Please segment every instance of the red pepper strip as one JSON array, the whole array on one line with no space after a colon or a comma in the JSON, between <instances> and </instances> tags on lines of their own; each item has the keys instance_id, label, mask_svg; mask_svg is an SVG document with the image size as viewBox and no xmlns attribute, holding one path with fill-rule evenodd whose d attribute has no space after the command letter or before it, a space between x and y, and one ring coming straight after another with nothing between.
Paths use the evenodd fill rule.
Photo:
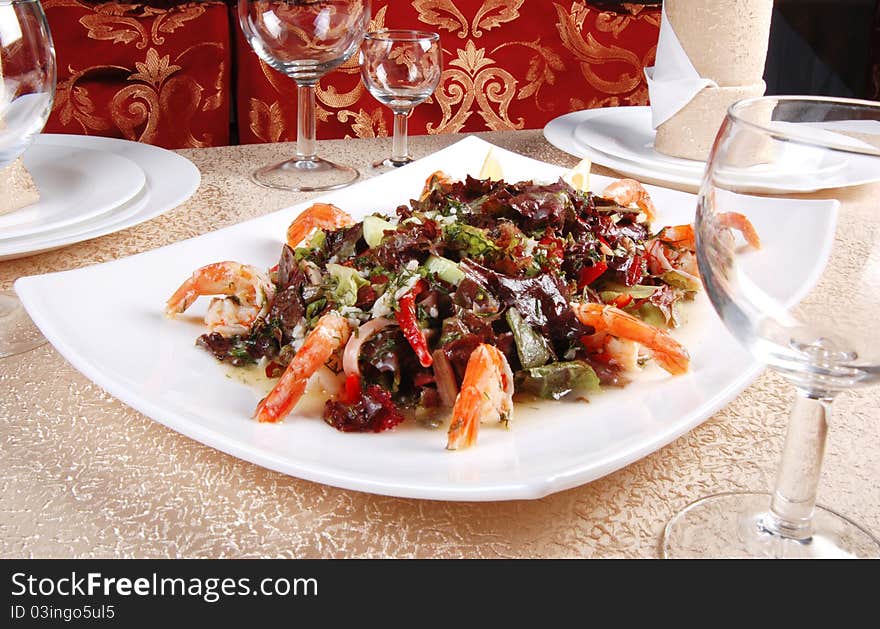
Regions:
<instances>
[{"instance_id":1,"label":"red pepper strip","mask_svg":"<svg viewBox=\"0 0 880 629\"><path fill-rule=\"evenodd\" d=\"M284 366L274 361L270 361L265 368L265 373L266 377L271 378L279 378L285 370Z\"/></svg>"},{"instance_id":2,"label":"red pepper strip","mask_svg":"<svg viewBox=\"0 0 880 629\"><path fill-rule=\"evenodd\" d=\"M606 271L608 267L606 263L601 260L590 267L583 267L578 274L578 290L582 290L586 286L590 284L601 276Z\"/></svg>"},{"instance_id":3,"label":"red pepper strip","mask_svg":"<svg viewBox=\"0 0 880 629\"><path fill-rule=\"evenodd\" d=\"M341 401L345 404L354 404L360 396L361 392L360 376L353 373L347 376L340 402Z\"/></svg>"},{"instance_id":4,"label":"red pepper strip","mask_svg":"<svg viewBox=\"0 0 880 629\"><path fill-rule=\"evenodd\" d=\"M396 314L396 318L403 334L415 352L422 366L427 368L433 364L433 359L423 332L419 326L416 312L415 297L425 288L420 282L407 294L400 298L399 309Z\"/></svg>"},{"instance_id":5,"label":"red pepper strip","mask_svg":"<svg viewBox=\"0 0 880 629\"><path fill-rule=\"evenodd\" d=\"M552 256L560 259L564 257L564 241L558 238L549 235L545 235L538 243L542 245L549 246L548 253Z\"/></svg>"},{"instance_id":6,"label":"red pepper strip","mask_svg":"<svg viewBox=\"0 0 880 629\"><path fill-rule=\"evenodd\" d=\"M643 271L642 266L642 255L635 255L632 259L631 263L626 273L625 280L625 284L628 286L634 286L641 280Z\"/></svg>"},{"instance_id":7,"label":"red pepper strip","mask_svg":"<svg viewBox=\"0 0 880 629\"><path fill-rule=\"evenodd\" d=\"M609 352L603 350L603 352L596 354L591 355L590 358L595 361L599 362L603 364L611 364L613 361L613 359Z\"/></svg>"},{"instance_id":8,"label":"red pepper strip","mask_svg":"<svg viewBox=\"0 0 880 629\"><path fill-rule=\"evenodd\" d=\"M633 296L628 294L621 294L613 300L614 306L620 309L626 308L633 300Z\"/></svg>"}]
</instances>

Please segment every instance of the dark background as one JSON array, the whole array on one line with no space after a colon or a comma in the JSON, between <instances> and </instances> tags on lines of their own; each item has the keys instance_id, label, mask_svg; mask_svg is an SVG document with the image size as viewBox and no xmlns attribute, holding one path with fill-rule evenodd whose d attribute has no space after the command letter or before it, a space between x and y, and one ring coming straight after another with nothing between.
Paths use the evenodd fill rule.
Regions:
<instances>
[{"instance_id":1,"label":"dark background","mask_svg":"<svg viewBox=\"0 0 880 629\"><path fill-rule=\"evenodd\" d=\"M765 76L768 94L803 94L871 98L879 98L875 64L880 64L880 58L871 56L880 53L880 24L877 19L880 3L876 0L776 0L775 4Z\"/></svg>"},{"instance_id":2,"label":"dark background","mask_svg":"<svg viewBox=\"0 0 880 629\"><path fill-rule=\"evenodd\" d=\"M817 95L880 99L880 0L774 0L774 10L765 75L768 95L790 94ZM621 0L617 2L594 0L594 4L612 7L622 1L631 4L659 5L661 0Z\"/></svg>"}]
</instances>

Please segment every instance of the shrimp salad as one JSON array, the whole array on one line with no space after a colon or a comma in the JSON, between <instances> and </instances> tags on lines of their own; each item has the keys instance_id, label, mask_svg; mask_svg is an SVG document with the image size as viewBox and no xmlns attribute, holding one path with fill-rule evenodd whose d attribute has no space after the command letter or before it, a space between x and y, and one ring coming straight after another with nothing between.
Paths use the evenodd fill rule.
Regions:
<instances>
[{"instance_id":1,"label":"shrimp salad","mask_svg":"<svg viewBox=\"0 0 880 629\"><path fill-rule=\"evenodd\" d=\"M219 262L197 269L166 302L169 317L184 311L201 295L213 295L205 321L208 330L196 343L222 361L235 366L255 365L278 382L253 413L259 422L279 422L294 409L317 371L333 374L322 418L340 431L381 432L408 420L435 426L448 425L447 449L461 449L475 445L480 423L512 421L514 393L556 400L590 396L604 387L621 387L650 360L674 376L689 370L689 352L667 332L680 324L679 304L692 298L700 286L691 225L652 229L655 209L646 190L631 178L615 182L596 195L581 178L563 178L552 184L473 178L457 181L438 171L428 179L419 198L396 208L394 216L374 214L359 222L334 205L317 203L299 215L289 227L278 264L266 271L238 262ZM726 226L741 229L753 246L760 244L742 215L729 215Z\"/></svg>"}]
</instances>

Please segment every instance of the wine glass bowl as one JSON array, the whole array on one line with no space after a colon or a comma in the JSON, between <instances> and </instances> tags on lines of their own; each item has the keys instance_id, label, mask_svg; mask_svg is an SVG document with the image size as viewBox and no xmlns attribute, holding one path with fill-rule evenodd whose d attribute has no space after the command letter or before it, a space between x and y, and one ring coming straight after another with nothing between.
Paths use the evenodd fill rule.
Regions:
<instances>
[{"instance_id":1,"label":"wine glass bowl","mask_svg":"<svg viewBox=\"0 0 880 629\"><path fill-rule=\"evenodd\" d=\"M44 12L38 0L0 0L0 172L8 168L31 144L44 126L53 106L56 84L56 64L54 47ZM0 358L24 352L44 344L46 340L30 319L13 291L0 291ZM8 170L0 176L8 177ZM13 176L11 185L15 185Z\"/></svg>"},{"instance_id":2,"label":"wine glass bowl","mask_svg":"<svg viewBox=\"0 0 880 629\"><path fill-rule=\"evenodd\" d=\"M674 517L664 531L663 554L673 558L718 557L880 557L880 543L869 531L832 510L816 504L823 455L831 419L832 401L844 391L880 382L880 329L875 320L880 308L880 172L880 103L829 98L764 97L741 101L730 108L708 161L698 201L695 228L699 271L710 300L729 331L760 361L786 378L798 393L790 415L783 453L772 492L726 493L699 499ZM746 225L739 217L745 217L761 237L761 248L747 247L737 228Z\"/></svg>"},{"instance_id":3,"label":"wine glass bowl","mask_svg":"<svg viewBox=\"0 0 880 629\"><path fill-rule=\"evenodd\" d=\"M408 151L407 124L412 110L431 96L439 84L442 71L442 53L437 33L423 31L383 29L366 34L361 50L361 72L364 85L374 98L391 109L394 115L394 126L391 157L377 163L373 167L394 167L404 165L412 161Z\"/></svg>"},{"instance_id":4,"label":"wine glass bowl","mask_svg":"<svg viewBox=\"0 0 880 629\"><path fill-rule=\"evenodd\" d=\"M294 80L298 91L297 144L296 153L293 159L258 169L251 176L255 182L266 187L303 192L332 190L346 186L358 179L359 173L353 168L332 163L317 156L316 139L315 86L320 78L352 57L360 46L370 18L370 0L238 0L239 21L245 38L261 60Z\"/></svg>"},{"instance_id":5,"label":"wine glass bowl","mask_svg":"<svg viewBox=\"0 0 880 629\"><path fill-rule=\"evenodd\" d=\"M0 0L0 169L7 167L24 152L42 130L50 113L54 99L56 80L55 53L47 22L40 3L36 0Z\"/></svg>"},{"instance_id":6,"label":"wine glass bowl","mask_svg":"<svg viewBox=\"0 0 880 629\"><path fill-rule=\"evenodd\" d=\"M244 2L239 4L244 32L248 42L262 60L275 69L291 77L299 84L315 83L325 74L336 68L355 53L361 43L364 19L363 2L325 1L306 3L261 0L257 2Z\"/></svg>"}]
</instances>

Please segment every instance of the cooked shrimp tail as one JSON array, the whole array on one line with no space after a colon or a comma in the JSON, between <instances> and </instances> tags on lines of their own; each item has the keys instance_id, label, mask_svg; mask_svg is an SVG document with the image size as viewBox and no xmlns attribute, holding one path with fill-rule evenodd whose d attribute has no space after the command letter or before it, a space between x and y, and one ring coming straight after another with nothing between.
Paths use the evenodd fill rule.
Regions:
<instances>
[{"instance_id":1,"label":"cooked shrimp tail","mask_svg":"<svg viewBox=\"0 0 880 629\"><path fill-rule=\"evenodd\" d=\"M581 323L593 327L597 333L603 332L619 338L635 341L649 350L662 368L674 375L684 374L689 368L689 355L686 349L667 333L615 307L593 303L577 303L572 306L576 316Z\"/></svg>"},{"instance_id":2,"label":"cooked shrimp tail","mask_svg":"<svg viewBox=\"0 0 880 629\"><path fill-rule=\"evenodd\" d=\"M296 248L316 229L324 229L333 230L353 225L355 221L351 216L334 205L325 203L315 203L297 216L287 229L287 244L292 248Z\"/></svg>"},{"instance_id":3,"label":"cooked shrimp tail","mask_svg":"<svg viewBox=\"0 0 880 629\"><path fill-rule=\"evenodd\" d=\"M680 248L695 252L696 246L694 228L692 224L682 224L684 225L671 226L663 228L656 238L664 243L671 246Z\"/></svg>"},{"instance_id":4,"label":"cooked shrimp tail","mask_svg":"<svg viewBox=\"0 0 880 629\"><path fill-rule=\"evenodd\" d=\"M258 405L254 416L260 422L278 423L293 410L304 392L309 379L319 368L329 360L333 353L347 342L351 331L347 320L333 311L322 316L306 338L301 348L297 352L272 390Z\"/></svg>"},{"instance_id":5,"label":"cooked shrimp tail","mask_svg":"<svg viewBox=\"0 0 880 629\"><path fill-rule=\"evenodd\" d=\"M420 196L420 200L424 200L428 198L435 189L438 189L445 185L448 185L452 183L451 177L443 171L438 170L432 173L426 180L422 192Z\"/></svg>"},{"instance_id":6,"label":"cooked shrimp tail","mask_svg":"<svg viewBox=\"0 0 880 629\"><path fill-rule=\"evenodd\" d=\"M756 229L745 215L734 212L726 212L718 215L719 221L722 226L740 231L743 235L749 245L756 249L761 249L761 241Z\"/></svg>"},{"instance_id":7,"label":"cooked shrimp tail","mask_svg":"<svg viewBox=\"0 0 880 629\"><path fill-rule=\"evenodd\" d=\"M625 208L634 204L645 214L648 222L652 222L656 216L656 209L647 191L640 182L633 179L621 179L610 184L606 187L601 196L612 201Z\"/></svg>"},{"instance_id":8,"label":"cooked shrimp tail","mask_svg":"<svg viewBox=\"0 0 880 629\"><path fill-rule=\"evenodd\" d=\"M451 423L448 433L447 449L453 450L467 448L475 445L480 422L495 420L506 422L512 418L513 408L512 396L514 391L512 371L503 353L492 345L481 344L470 355L460 391L454 404Z\"/></svg>"}]
</instances>

